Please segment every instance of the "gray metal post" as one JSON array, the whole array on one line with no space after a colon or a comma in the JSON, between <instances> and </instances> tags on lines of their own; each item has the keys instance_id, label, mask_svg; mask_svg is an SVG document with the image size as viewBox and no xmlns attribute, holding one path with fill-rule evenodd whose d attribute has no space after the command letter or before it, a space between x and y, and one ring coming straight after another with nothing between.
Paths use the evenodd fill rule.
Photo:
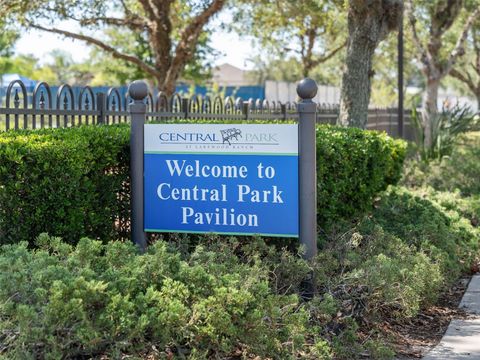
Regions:
<instances>
[{"instance_id":1,"label":"gray metal post","mask_svg":"<svg viewBox=\"0 0 480 360\"><path fill-rule=\"evenodd\" d=\"M184 118L187 119L189 115L189 99L187 98L182 98L182 111L184 114Z\"/></svg>"},{"instance_id":2,"label":"gray metal post","mask_svg":"<svg viewBox=\"0 0 480 360\"><path fill-rule=\"evenodd\" d=\"M404 93L403 95L404 87L404 44L403 13L402 13L399 27L398 38L398 100L398 137L403 139L404 133Z\"/></svg>"},{"instance_id":3,"label":"gray metal post","mask_svg":"<svg viewBox=\"0 0 480 360\"><path fill-rule=\"evenodd\" d=\"M244 117L245 120L248 120L249 116L249 102L245 101L242 105L243 105L242 110Z\"/></svg>"},{"instance_id":4,"label":"gray metal post","mask_svg":"<svg viewBox=\"0 0 480 360\"><path fill-rule=\"evenodd\" d=\"M299 114L298 132L299 154L299 236L300 242L305 248L305 257L308 261L317 255L317 201L316 190L317 186L316 165L316 104L311 100L316 96L318 88L316 82L310 78L306 78L297 85L297 93L301 100L297 106Z\"/></svg>"},{"instance_id":5,"label":"gray metal post","mask_svg":"<svg viewBox=\"0 0 480 360\"><path fill-rule=\"evenodd\" d=\"M281 111L282 115L282 119L285 120L287 120L287 115L286 104L280 104Z\"/></svg>"},{"instance_id":6,"label":"gray metal post","mask_svg":"<svg viewBox=\"0 0 480 360\"><path fill-rule=\"evenodd\" d=\"M144 125L146 117L146 106L144 100L148 93L148 88L146 83L142 81L133 81L128 88L128 92L133 101L129 106L129 111L131 118L130 153L131 193L131 236L132 240L139 248L141 252L145 252L147 245L146 237L144 231Z\"/></svg>"},{"instance_id":7,"label":"gray metal post","mask_svg":"<svg viewBox=\"0 0 480 360\"><path fill-rule=\"evenodd\" d=\"M106 99L105 94L100 92L96 94L96 103L97 111L99 111L100 112L97 118L97 124L105 124L105 120L106 114L105 115L106 109Z\"/></svg>"}]
</instances>

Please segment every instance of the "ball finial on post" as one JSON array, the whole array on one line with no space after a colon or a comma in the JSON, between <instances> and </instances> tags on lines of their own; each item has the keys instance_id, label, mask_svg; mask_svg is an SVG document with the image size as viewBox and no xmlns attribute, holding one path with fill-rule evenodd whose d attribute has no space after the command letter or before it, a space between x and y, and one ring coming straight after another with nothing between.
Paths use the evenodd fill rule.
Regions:
<instances>
[{"instance_id":1,"label":"ball finial on post","mask_svg":"<svg viewBox=\"0 0 480 360\"><path fill-rule=\"evenodd\" d=\"M135 80L129 85L128 89L128 93L131 98L135 101L143 101L148 94L148 87L146 83L144 81L140 80Z\"/></svg>"},{"instance_id":2,"label":"ball finial on post","mask_svg":"<svg viewBox=\"0 0 480 360\"><path fill-rule=\"evenodd\" d=\"M296 88L298 96L303 100L307 100L307 101L312 99L316 96L318 89L318 87L316 83L313 79L309 78L304 79L298 83L297 88Z\"/></svg>"}]
</instances>

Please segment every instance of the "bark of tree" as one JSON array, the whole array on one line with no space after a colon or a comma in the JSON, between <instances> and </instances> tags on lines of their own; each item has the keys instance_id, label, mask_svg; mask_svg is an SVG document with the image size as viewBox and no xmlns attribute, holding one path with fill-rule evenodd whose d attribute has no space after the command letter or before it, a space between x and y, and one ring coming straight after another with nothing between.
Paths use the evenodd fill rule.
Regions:
<instances>
[{"instance_id":1,"label":"bark of tree","mask_svg":"<svg viewBox=\"0 0 480 360\"><path fill-rule=\"evenodd\" d=\"M214 15L221 11L227 0L212 0L198 13L192 19L184 21L186 24L183 29L175 29L180 33L179 40L174 41L174 31L171 18L173 0L154 1L150 0L137 0L143 11L141 15L130 10L126 4L121 1L125 15L120 18L107 16L97 17L77 18L72 15L62 15L66 18L77 22L82 26L102 27L106 25L127 28L134 32L146 31L148 40L153 56L153 63L148 63L143 59L135 55L123 53L98 38L79 33L67 31L59 28L41 25L34 19L28 19L28 26L44 31L83 41L99 48L113 57L128 62L137 66L156 81L158 89L169 95L174 94L176 81L181 75L185 67L194 57L199 39L206 25ZM50 11L55 17L55 8Z\"/></svg>"},{"instance_id":2,"label":"bark of tree","mask_svg":"<svg viewBox=\"0 0 480 360\"><path fill-rule=\"evenodd\" d=\"M368 107L371 90L371 79L373 75L372 60L375 50L380 42L392 31L398 28L399 21L403 10L403 2L399 0L375 0L371 1L359 0L349 0L348 26L349 36L347 44L347 57L342 82L340 108L339 125L365 128L368 120Z\"/></svg>"},{"instance_id":3,"label":"bark of tree","mask_svg":"<svg viewBox=\"0 0 480 360\"><path fill-rule=\"evenodd\" d=\"M422 43L417 32L416 23L416 17L413 2L412 0L405 0L407 13L414 43L416 47L416 52L422 65L421 69L426 81L426 87L422 101L422 119L424 134L424 148L431 148L433 141L432 125L434 120L438 115L438 92L440 85L442 79L452 72L453 68L459 57L465 53L464 46L468 33L474 21L480 14L480 6L475 9L470 15L467 20L460 35L457 40L455 46L446 59L442 55L443 45L443 38L446 32L450 29L454 22L458 18L463 6L463 0L451 0L446 3L438 3L431 14L429 34L429 38L426 45Z\"/></svg>"}]
</instances>

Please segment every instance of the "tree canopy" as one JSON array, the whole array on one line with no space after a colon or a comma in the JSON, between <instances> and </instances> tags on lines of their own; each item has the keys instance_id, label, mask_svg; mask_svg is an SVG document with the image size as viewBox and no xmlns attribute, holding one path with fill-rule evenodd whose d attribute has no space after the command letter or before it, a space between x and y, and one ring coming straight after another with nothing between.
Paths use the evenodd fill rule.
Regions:
<instances>
[{"instance_id":1,"label":"tree canopy","mask_svg":"<svg viewBox=\"0 0 480 360\"><path fill-rule=\"evenodd\" d=\"M343 9L343 0L330 1L326 0L278 0L273 2L269 0L254 1L250 0L241 0L235 4L233 28L238 32L252 35L263 49L267 49L282 58L294 56L299 59L303 76L307 78L316 67L332 58L345 47L346 37L344 29L346 18Z\"/></svg>"},{"instance_id":2,"label":"tree canopy","mask_svg":"<svg viewBox=\"0 0 480 360\"><path fill-rule=\"evenodd\" d=\"M418 0L414 2L410 0L405 0L409 27L411 32L413 45L416 49L415 53L425 80L425 90L422 102L422 115L425 143L428 148L432 143L432 124L438 112L438 93L441 81L448 75L465 52L465 45L468 34L474 22L480 14L480 4L474 1L454 0Z\"/></svg>"},{"instance_id":3,"label":"tree canopy","mask_svg":"<svg viewBox=\"0 0 480 360\"><path fill-rule=\"evenodd\" d=\"M466 53L463 59L462 58L458 65L451 70L450 75L464 84L469 92L475 96L479 108L480 110L480 20L477 20L470 30L470 35L467 39L465 48Z\"/></svg>"},{"instance_id":4,"label":"tree canopy","mask_svg":"<svg viewBox=\"0 0 480 360\"><path fill-rule=\"evenodd\" d=\"M10 20L20 22L23 26L61 35L70 38L79 40L96 47L112 57L134 65L143 73L154 79L159 89L171 94L174 90L176 80L185 72L197 72L203 59L201 48L207 46L209 21L226 5L226 0L164 0L160 1L144 0L115 0L107 2L98 0L34 0L27 2L19 0L13 0L7 4L0 5L0 12L11 14ZM76 25L77 31L66 30L59 24L63 19Z\"/></svg>"}]
</instances>

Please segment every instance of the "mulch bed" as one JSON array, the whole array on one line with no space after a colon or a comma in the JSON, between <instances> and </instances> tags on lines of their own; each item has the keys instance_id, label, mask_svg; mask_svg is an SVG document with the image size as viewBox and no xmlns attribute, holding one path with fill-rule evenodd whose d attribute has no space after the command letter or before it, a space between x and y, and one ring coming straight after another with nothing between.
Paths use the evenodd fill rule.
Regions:
<instances>
[{"instance_id":1,"label":"mulch bed","mask_svg":"<svg viewBox=\"0 0 480 360\"><path fill-rule=\"evenodd\" d=\"M390 320L381 324L380 327L385 336L390 339L392 345L397 354L397 359L417 359L422 357L427 352L439 343L449 324L453 318L460 319L469 317L463 310L458 309L459 304L467 288L470 277L466 277L458 280L449 290L442 294L436 305L428 307L422 310L416 317L398 322Z\"/></svg>"}]
</instances>

